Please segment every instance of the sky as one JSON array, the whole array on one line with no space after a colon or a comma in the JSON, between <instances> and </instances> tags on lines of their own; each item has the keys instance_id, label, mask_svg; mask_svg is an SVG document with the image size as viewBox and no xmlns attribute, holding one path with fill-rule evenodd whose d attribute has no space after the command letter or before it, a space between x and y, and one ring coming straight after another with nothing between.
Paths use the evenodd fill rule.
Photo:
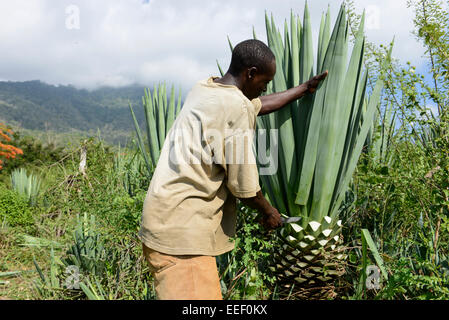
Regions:
<instances>
[{"instance_id":1,"label":"sky","mask_svg":"<svg viewBox=\"0 0 449 320\"><path fill-rule=\"evenodd\" d=\"M216 59L225 71L229 65L231 54L227 40L228 35L233 44L251 38L253 25L259 39L266 42L264 16L266 11L273 14L276 23L281 26L292 10L302 18L305 1L301 0L143 0L0 0L0 81L40 80L50 84L74 85L79 88L93 89L103 86L118 87L133 84L148 86L165 81L182 87L184 95L197 81L213 75L219 76ZM420 70L424 64L423 49L411 33L413 26L413 11L407 8L407 0L355 0L357 13L367 10L366 40L379 44L388 44L395 37L393 56L403 62L410 61ZM321 15L330 4L333 25L342 1L332 0L309 0L315 43L317 39Z\"/></svg>"}]
</instances>

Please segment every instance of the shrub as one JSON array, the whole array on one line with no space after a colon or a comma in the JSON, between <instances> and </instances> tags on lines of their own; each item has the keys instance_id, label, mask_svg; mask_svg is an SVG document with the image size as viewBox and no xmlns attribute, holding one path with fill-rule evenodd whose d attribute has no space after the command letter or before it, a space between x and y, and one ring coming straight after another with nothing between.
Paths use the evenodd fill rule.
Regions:
<instances>
[{"instance_id":1,"label":"shrub","mask_svg":"<svg viewBox=\"0 0 449 320\"><path fill-rule=\"evenodd\" d=\"M5 220L11 227L18 226L23 227L24 231L28 232L33 229L34 225L34 221L31 209L28 205L27 199L14 191L6 188L6 186L0 184L0 219L1 221Z\"/></svg>"}]
</instances>

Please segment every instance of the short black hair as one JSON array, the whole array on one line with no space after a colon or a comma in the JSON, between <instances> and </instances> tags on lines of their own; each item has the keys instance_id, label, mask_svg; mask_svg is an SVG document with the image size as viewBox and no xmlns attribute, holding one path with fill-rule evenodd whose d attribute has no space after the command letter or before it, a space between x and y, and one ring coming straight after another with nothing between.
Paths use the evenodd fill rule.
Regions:
<instances>
[{"instance_id":1,"label":"short black hair","mask_svg":"<svg viewBox=\"0 0 449 320\"><path fill-rule=\"evenodd\" d=\"M229 69L229 73L234 76L238 76L241 72L247 68L256 67L263 72L267 71L267 67L275 58L275 56L270 48L263 42L259 40L251 39L239 43L238 45L233 48L231 62Z\"/></svg>"}]
</instances>

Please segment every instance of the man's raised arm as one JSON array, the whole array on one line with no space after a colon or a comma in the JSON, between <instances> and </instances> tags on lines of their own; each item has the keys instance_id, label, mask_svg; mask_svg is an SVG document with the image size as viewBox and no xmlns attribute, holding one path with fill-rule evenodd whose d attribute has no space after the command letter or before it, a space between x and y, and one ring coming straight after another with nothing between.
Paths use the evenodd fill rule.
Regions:
<instances>
[{"instance_id":1,"label":"man's raised arm","mask_svg":"<svg viewBox=\"0 0 449 320\"><path fill-rule=\"evenodd\" d=\"M264 96L259 97L262 103L261 109L259 112L259 116L271 113L278 110L287 105L293 101L298 99L308 93L314 93L316 90L320 82L324 80L328 76L328 71L321 74L316 76L304 83L298 86L292 88L285 91Z\"/></svg>"}]
</instances>

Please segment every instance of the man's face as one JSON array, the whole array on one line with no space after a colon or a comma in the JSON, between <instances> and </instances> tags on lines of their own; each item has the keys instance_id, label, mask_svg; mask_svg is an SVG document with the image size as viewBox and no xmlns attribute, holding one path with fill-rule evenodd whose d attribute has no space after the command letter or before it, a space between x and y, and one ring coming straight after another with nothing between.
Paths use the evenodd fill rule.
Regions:
<instances>
[{"instance_id":1,"label":"man's face","mask_svg":"<svg viewBox=\"0 0 449 320\"><path fill-rule=\"evenodd\" d=\"M249 100L259 97L262 93L266 91L268 83L273 80L276 72L276 63L274 58L271 63L266 67L266 71L262 73L254 67L247 70L245 76L245 80L244 87L242 91Z\"/></svg>"}]
</instances>

